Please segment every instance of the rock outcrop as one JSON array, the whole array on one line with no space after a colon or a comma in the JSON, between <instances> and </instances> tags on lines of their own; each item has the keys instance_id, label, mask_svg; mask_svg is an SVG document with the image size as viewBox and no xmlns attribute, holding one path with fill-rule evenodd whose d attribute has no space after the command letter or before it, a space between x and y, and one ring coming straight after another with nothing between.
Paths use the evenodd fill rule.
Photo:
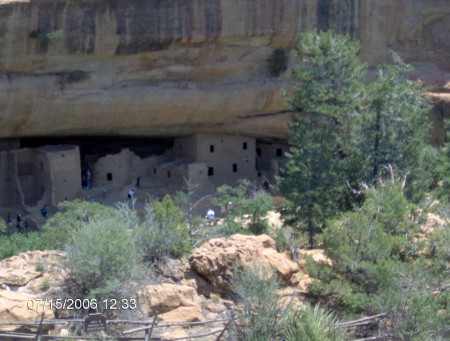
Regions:
<instances>
[{"instance_id":1,"label":"rock outcrop","mask_svg":"<svg viewBox=\"0 0 450 341\"><path fill-rule=\"evenodd\" d=\"M31 322L38 321L44 312L44 319L52 319L55 317L53 312L48 305L46 306L40 302L35 300L36 297L17 292L5 290L0 290L0 321L4 323L10 323ZM16 326L0 326L0 331L9 331L21 329L18 325Z\"/></svg>"},{"instance_id":2,"label":"rock outcrop","mask_svg":"<svg viewBox=\"0 0 450 341\"><path fill-rule=\"evenodd\" d=\"M18 290L32 293L42 291L42 281L45 280L49 281L49 285L53 283L62 282L66 273L62 268L62 263L66 258L65 253L60 251L29 251L0 261L0 285L4 285Z\"/></svg>"},{"instance_id":3,"label":"rock outcrop","mask_svg":"<svg viewBox=\"0 0 450 341\"><path fill-rule=\"evenodd\" d=\"M9 287L13 286L14 287L19 287L27 285L30 281L40 276L42 274L36 271L25 269L4 268L0 270L0 281L3 285L7 285Z\"/></svg>"},{"instance_id":4,"label":"rock outcrop","mask_svg":"<svg viewBox=\"0 0 450 341\"><path fill-rule=\"evenodd\" d=\"M288 50L293 47L300 32L314 28L324 29L333 28L341 32L346 32L362 41L362 57L372 65L386 61L389 47L417 66L418 77L438 86L450 78L450 6L448 0L369 0L365 1L313 0L234 1L230 0L133 0L77 1L61 0L0 0L0 137L84 135L178 135L197 132L215 132L270 137L286 137L289 115L278 89L288 86L286 72L279 77L269 74L267 60L276 48Z\"/></svg>"},{"instance_id":5,"label":"rock outcrop","mask_svg":"<svg viewBox=\"0 0 450 341\"><path fill-rule=\"evenodd\" d=\"M180 307L189 307L196 306L200 300L195 289L189 286L164 283L159 285L151 285L147 286L138 293L138 297L139 303L145 315L164 313Z\"/></svg>"},{"instance_id":6,"label":"rock outcrop","mask_svg":"<svg viewBox=\"0 0 450 341\"><path fill-rule=\"evenodd\" d=\"M226 292L229 288L229 280L233 277L233 267L244 267L249 265L255 261L260 261L269 265L285 280L289 280L293 274L299 271L298 265L289 259L288 255L277 253L275 243L268 235L252 236L234 235L229 238L224 238L212 239L193 251L189 259L191 265L199 274L205 278L220 292Z\"/></svg>"},{"instance_id":7,"label":"rock outcrop","mask_svg":"<svg viewBox=\"0 0 450 341\"><path fill-rule=\"evenodd\" d=\"M44 319L54 319L55 315L49 304L44 304L43 297L44 292L57 285L63 280L65 273L61 268L61 264L65 258L65 253L58 251L29 251L0 261L0 321L6 323L34 322L39 320L44 312ZM0 326L1 331L25 330L27 329L19 325L13 325L11 326ZM50 328L53 326L47 326L44 328Z\"/></svg>"},{"instance_id":8,"label":"rock outcrop","mask_svg":"<svg viewBox=\"0 0 450 341\"><path fill-rule=\"evenodd\" d=\"M159 315L162 321L169 323L193 322L199 322L205 320L200 306L193 306L189 307L180 307L163 314Z\"/></svg>"}]
</instances>

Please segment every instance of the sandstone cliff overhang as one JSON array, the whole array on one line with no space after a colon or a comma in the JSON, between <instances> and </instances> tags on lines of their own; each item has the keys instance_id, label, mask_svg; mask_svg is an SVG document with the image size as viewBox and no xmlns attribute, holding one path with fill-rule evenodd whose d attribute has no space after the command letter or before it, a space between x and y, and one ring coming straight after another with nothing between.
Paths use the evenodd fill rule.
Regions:
<instances>
[{"instance_id":1,"label":"sandstone cliff overhang","mask_svg":"<svg viewBox=\"0 0 450 341\"><path fill-rule=\"evenodd\" d=\"M266 61L277 47L290 51L300 32L315 28L324 29L333 28L340 32L346 32L363 42L362 57L372 65L386 61L389 49L396 50L406 61L417 65L418 77L436 86L450 79L450 3L446 0L376 0L360 1L288 0L266 1L198 0L188 1L130 0L78 1L60 0L0 0L0 137L87 135L159 135L174 136L202 132L226 133L281 138L286 137L289 114L279 91L283 87L289 87L289 69L277 77L270 74Z\"/></svg>"}]
</instances>

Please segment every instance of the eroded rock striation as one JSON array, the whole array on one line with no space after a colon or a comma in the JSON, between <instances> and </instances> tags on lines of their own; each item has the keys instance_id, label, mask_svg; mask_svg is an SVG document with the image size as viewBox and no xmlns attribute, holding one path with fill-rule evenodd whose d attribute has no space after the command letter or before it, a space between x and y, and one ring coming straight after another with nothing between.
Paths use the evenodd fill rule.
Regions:
<instances>
[{"instance_id":1,"label":"eroded rock striation","mask_svg":"<svg viewBox=\"0 0 450 341\"><path fill-rule=\"evenodd\" d=\"M0 0L0 137L84 135L177 135L199 132L214 132L271 137L286 137L289 116L278 89L288 86L287 71L276 77L268 71L267 60L276 48L288 50L293 47L300 32L314 28L324 29L333 28L341 32L346 32L363 42L362 57L373 65L386 60L389 47L417 66L418 76L428 82L439 86L450 78L450 3L446 0L367 0L258 0L192 0L130 0L78 1L60 0Z\"/></svg>"}]
</instances>

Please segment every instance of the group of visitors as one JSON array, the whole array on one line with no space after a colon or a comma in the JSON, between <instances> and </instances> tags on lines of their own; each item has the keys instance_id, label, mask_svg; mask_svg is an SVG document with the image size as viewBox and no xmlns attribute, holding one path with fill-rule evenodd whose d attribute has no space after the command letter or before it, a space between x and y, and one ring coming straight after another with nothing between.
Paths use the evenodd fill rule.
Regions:
<instances>
[{"instance_id":1,"label":"group of visitors","mask_svg":"<svg viewBox=\"0 0 450 341\"><path fill-rule=\"evenodd\" d=\"M28 230L28 221L24 220L21 213L17 213L15 220L15 225L18 231L20 232L24 232ZM14 225L13 217L11 213L8 213L6 221L7 223L8 228L12 229ZM43 218L46 219L48 218L48 207L49 206L45 205L41 208L40 212Z\"/></svg>"},{"instance_id":2,"label":"group of visitors","mask_svg":"<svg viewBox=\"0 0 450 341\"><path fill-rule=\"evenodd\" d=\"M21 213L18 213L16 217L16 227L19 232L23 232L27 230L28 228L28 222L23 220ZM11 213L9 213L7 219L7 225L10 229L11 228L13 227L13 219Z\"/></svg>"}]
</instances>

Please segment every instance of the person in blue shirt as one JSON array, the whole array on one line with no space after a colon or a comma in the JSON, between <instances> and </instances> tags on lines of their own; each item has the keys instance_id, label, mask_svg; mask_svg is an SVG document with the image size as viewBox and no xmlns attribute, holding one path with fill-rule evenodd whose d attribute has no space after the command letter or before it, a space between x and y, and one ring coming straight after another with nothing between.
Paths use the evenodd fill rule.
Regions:
<instances>
[{"instance_id":1,"label":"person in blue shirt","mask_svg":"<svg viewBox=\"0 0 450 341\"><path fill-rule=\"evenodd\" d=\"M41 214L46 220L48 217L47 204L46 206L45 204L43 208L41 208Z\"/></svg>"}]
</instances>

